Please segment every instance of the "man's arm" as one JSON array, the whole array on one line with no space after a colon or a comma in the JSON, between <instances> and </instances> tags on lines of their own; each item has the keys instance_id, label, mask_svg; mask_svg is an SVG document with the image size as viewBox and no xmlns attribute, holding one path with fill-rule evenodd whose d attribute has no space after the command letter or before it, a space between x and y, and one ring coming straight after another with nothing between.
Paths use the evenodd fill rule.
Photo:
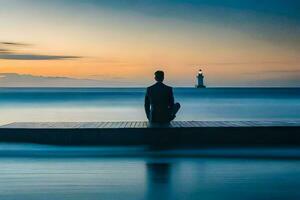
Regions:
<instances>
[{"instance_id":1,"label":"man's arm","mask_svg":"<svg viewBox=\"0 0 300 200\"><path fill-rule=\"evenodd\" d=\"M169 99L169 106L171 109L174 105L174 101L173 88L170 88L170 92L169 96L170 94Z\"/></svg>"},{"instance_id":2,"label":"man's arm","mask_svg":"<svg viewBox=\"0 0 300 200\"><path fill-rule=\"evenodd\" d=\"M145 97L144 106L146 115L149 121L150 119L149 120L150 116L150 103L149 94L148 87L146 93Z\"/></svg>"}]
</instances>

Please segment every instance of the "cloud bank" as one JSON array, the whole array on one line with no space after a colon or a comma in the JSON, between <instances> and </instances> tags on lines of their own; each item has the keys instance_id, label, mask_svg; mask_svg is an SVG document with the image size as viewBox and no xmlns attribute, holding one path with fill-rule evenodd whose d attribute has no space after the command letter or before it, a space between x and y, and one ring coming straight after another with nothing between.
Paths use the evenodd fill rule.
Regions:
<instances>
[{"instance_id":1,"label":"cloud bank","mask_svg":"<svg viewBox=\"0 0 300 200\"><path fill-rule=\"evenodd\" d=\"M16 42L0 42L0 47L3 46L4 46L4 48L0 48L0 59L11 60L60 60L73 59L77 59L81 58L80 56L60 55L53 55L33 54L25 52L23 53L15 53L15 50L16 46L31 46L31 44Z\"/></svg>"},{"instance_id":2,"label":"cloud bank","mask_svg":"<svg viewBox=\"0 0 300 200\"><path fill-rule=\"evenodd\" d=\"M13 60L57 60L74 59L82 58L78 56L68 56L50 55L45 55L27 54L23 54L5 53L1 53L1 50L0 53L0 59Z\"/></svg>"},{"instance_id":3,"label":"cloud bank","mask_svg":"<svg viewBox=\"0 0 300 200\"><path fill-rule=\"evenodd\" d=\"M27 74L7 73L0 73L0 87L101 87L120 86L124 84L124 80L118 80L114 79L112 80L108 80L102 79L104 80L86 79L80 79L65 77L58 77L36 76Z\"/></svg>"},{"instance_id":4,"label":"cloud bank","mask_svg":"<svg viewBox=\"0 0 300 200\"><path fill-rule=\"evenodd\" d=\"M31 46L31 44L17 42L13 42L3 41L1 42L0 43L0 44L4 45L15 46Z\"/></svg>"}]
</instances>

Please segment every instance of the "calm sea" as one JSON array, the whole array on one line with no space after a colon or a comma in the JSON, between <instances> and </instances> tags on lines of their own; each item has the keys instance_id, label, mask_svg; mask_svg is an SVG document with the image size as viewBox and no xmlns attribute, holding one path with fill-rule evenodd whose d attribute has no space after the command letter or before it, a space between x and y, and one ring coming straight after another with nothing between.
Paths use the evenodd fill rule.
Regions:
<instances>
[{"instance_id":1,"label":"calm sea","mask_svg":"<svg viewBox=\"0 0 300 200\"><path fill-rule=\"evenodd\" d=\"M97 200L101 199L108 200L284 200L300 200L300 161L294 160L231 159L187 158L170 158L166 159L136 158L1 158L0 167L0 199L7 200L46 200L50 199L61 200Z\"/></svg>"},{"instance_id":2,"label":"calm sea","mask_svg":"<svg viewBox=\"0 0 300 200\"><path fill-rule=\"evenodd\" d=\"M0 88L0 109L1 111L0 124L19 121L109 121L132 120L146 120L143 107L143 103L145 88ZM175 88L174 92L176 101L181 102L182 108L178 114L177 120L258 120L265 119L269 120L300 119L300 88L219 88L196 89L194 88Z\"/></svg>"}]
</instances>

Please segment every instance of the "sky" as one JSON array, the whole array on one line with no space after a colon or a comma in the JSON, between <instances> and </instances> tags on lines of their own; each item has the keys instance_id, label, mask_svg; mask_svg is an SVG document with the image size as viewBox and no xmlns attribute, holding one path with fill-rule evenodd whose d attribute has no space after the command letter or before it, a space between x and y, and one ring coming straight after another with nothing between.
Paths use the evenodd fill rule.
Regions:
<instances>
[{"instance_id":1,"label":"sky","mask_svg":"<svg viewBox=\"0 0 300 200\"><path fill-rule=\"evenodd\" d=\"M61 77L74 80L74 85L80 85L79 79L90 80L94 83L116 86L145 86L153 83L153 74L155 70L164 70L167 83L176 86L194 86L198 68L203 70L206 84L213 87L224 86L249 86L300 87L300 1L292 0L181 0L116 0L112 1L108 0L0 0L0 82L0 86L19 85L28 85L27 81L32 77L35 83L40 79L51 79Z\"/></svg>"}]
</instances>

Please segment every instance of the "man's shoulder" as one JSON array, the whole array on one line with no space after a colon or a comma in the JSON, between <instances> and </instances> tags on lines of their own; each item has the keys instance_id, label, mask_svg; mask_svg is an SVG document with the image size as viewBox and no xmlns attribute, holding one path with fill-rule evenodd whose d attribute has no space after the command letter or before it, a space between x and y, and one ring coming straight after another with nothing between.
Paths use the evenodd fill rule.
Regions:
<instances>
[{"instance_id":1,"label":"man's shoulder","mask_svg":"<svg viewBox=\"0 0 300 200\"><path fill-rule=\"evenodd\" d=\"M155 83L151 85L147 88L152 88L157 86L157 83Z\"/></svg>"},{"instance_id":2,"label":"man's shoulder","mask_svg":"<svg viewBox=\"0 0 300 200\"><path fill-rule=\"evenodd\" d=\"M153 88L157 85L155 84L152 85L146 88L148 90Z\"/></svg>"},{"instance_id":3,"label":"man's shoulder","mask_svg":"<svg viewBox=\"0 0 300 200\"><path fill-rule=\"evenodd\" d=\"M164 84L164 87L168 89L168 90L172 90L173 88L170 86Z\"/></svg>"},{"instance_id":4,"label":"man's shoulder","mask_svg":"<svg viewBox=\"0 0 300 200\"><path fill-rule=\"evenodd\" d=\"M170 90L174 89L170 86L166 85L162 83L156 83L152 85L148 87L147 86L147 90L149 90L157 88L165 88L169 90Z\"/></svg>"}]
</instances>

